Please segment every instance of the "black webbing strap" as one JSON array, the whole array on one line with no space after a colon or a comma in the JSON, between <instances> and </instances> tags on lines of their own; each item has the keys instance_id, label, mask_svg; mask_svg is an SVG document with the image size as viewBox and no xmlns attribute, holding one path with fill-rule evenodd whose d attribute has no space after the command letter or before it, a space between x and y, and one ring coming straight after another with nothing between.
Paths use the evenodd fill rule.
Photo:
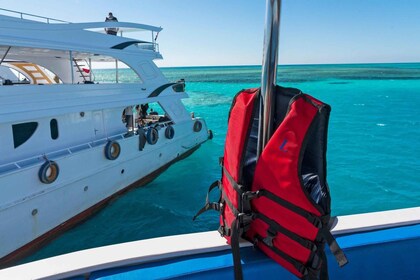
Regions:
<instances>
[{"instance_id":1,"label":"black webbing strap","mask_svg":"<svg viewBox=\"0 0 420 280\"><path fill-rule=\"evenodd\" d=\"M239 239L241 232L239 225L240 227L240 222L238 221L238 217L232 221L231 227L232 231L231 238L231 244L233 261L234 269L234 276L235 280L242 280L243 278L242 267L240 253Z\"/></svg>"},{"instance_id":2,"label":"black webbing strap","mask_svg":"<svg viewBox=\"0 0 420 280\"><path fill-rule=\"evenodd\" d=\"M319 279L324 280L328 280L329 278L328 269L328 265L326 255L324 249L322 249L321 251L320 249L321 258L322 262L320 272Z\"/></svg>"},{"instance_id":3,"label":"black webbing strap","mask_svg":"<svg viewBox=\"0 0 420 280\"><path fill-rule=\"evenodd\" d=\"M263 190L259 190L259 196L263 196L290 210L303 217L318 228L322 228L322 223L320 218L311 214L305 210L277 196L269 191L265 189L261 189Z\"/></svg>"},{"instance_id":4,"label":"black webbing strap","mask_svg":"<svg viewBox=\"0 0 420 280\"><path fill-rule=\"evenodd\" d=\"M206 202L204 206L199 210L193 218L193 221L200 215L210 209L215 210L220 212L220 203L213 202L209 202L209 195L212 190L216 187L219 187L220 183L219 181L214 181L210 186L208 190L206 198Z\"/></svg>"},{"instance_id":5,"label":"black webbing strap","mask_svg":"<svg viewBox=\"0 0 420 280\"><path fill-rule=\"evenodd\" d=\"M325 227L320 230L322 235L325 239L329 247L331 252L334 256L340 267L342 267L348 263L347 257L345 255L343 251L339 246L335 239L331 233L328 227Z\"/></svg>"},{"instance_id":6,"label":"black webbing strap","mask_svg":"<svg viewBox=\"0 0 420 280\"><path fill-rule=\"evenodd\" d=\"M308 270L306 266L297 260L290 256L284 252L273 246L273 244L266 243L266 238L262 238L261 236L257 235L256 234L255 240L258 242L262 242L264 245L283 259L291 264L298 271L304 276L308 276Z\"/></svg>"},{"instance_id":7,"label":"black webbing strap","mask_svg":"<svg viewBox=\"0 0 420 280\"><path fill-rule=\"evenodd\" d=\"M243 193L243 186L237 183L228 171L224 166L222 166L223 170L223 172L229 182L236 191L241 194Z\"/></svg>"},{"instance_id":8,"label":"black webbing strap","mask_svg":"<svg viewBox=\"0 0 420 280\"><path fill-rule=\"evenodd\" d=\"M222 189L221 189L223 200L225 201L229 208L232 212L235 217L236 217L240 214L239 210L235 207L234 206L230 200L227 196L226 192Z\"/></svg>"},{"instance_id":9,"label":"black webbing strap","mask_svg":"<svg viewBox=\"0 0 420 280\"><path fill-rule=\"evenodd\" d=\"M317 247L314 242L311 241L306 239L291 231L285 228L280 225L275 221L260 213L256 213L257 214L254 214L255 218L259 219L263 221L268 225L269 225L269 230L271 229L272 231L279 232L300 244L311 251L316 251Z\"/></svg>"},{"instance_id":10,"label":"black webbing strap","mask_svg":"<svg viewBox=\"0 0 420 280\"><path fill-rule=\"evenodd\" d=\"M222 197L221 210L220 210L224 225L220 227L219 226L219 231L223 237L224 236L226 235L230 237L235 230L231 225L231 228L227 227L226 228L226 224L224 214L224 209L225 205L229 205L228 206L237 221L238 225L238 229L240 229L239 236L241 235L243 231L247 230L251 222L254 218L254 216L250 214L243 213L241 212L236 208L234 206L227 196L227 195L222 187L221 189Z\"/></svg>"}]
</instances>

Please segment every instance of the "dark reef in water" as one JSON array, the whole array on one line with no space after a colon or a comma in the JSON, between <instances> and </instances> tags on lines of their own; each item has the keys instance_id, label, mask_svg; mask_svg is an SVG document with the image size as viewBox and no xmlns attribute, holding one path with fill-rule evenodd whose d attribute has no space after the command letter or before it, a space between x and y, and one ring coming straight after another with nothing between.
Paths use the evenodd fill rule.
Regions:
<instances>
[{"instance_id":1,"label":"dark reef in water","mask_svg":"<svg viewBox=\"0 0 420 280\"><path fill-rule=\"evenodd\" d=\"M327 84L350 84L350 82L330 82Z\"/></svg>"}]
</instances>

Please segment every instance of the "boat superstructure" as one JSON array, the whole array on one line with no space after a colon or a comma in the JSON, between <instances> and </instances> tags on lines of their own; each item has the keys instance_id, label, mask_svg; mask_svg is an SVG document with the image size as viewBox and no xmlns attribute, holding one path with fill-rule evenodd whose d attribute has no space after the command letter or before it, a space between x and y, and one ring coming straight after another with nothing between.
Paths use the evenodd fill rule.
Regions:
<instances>
[{"instance_id":1,"label":"boat superstructure","mask_svg":"<svg viewBox=\"0 0 420 280\"><path fill-rule=\"evenodd\" d=\"M152 60L162 58L154 37L162 28L147 25L121 22L71 23L40 17L25 19L25 14L0 9L12 15L0 15L0 151L2 155L0 165L0 264L4 264L47 240L52 236L88 216L114 196L121 193L131 186L136 186L149 182L172 163L190 154L210 137L204 120L193 116L185 109L181 99L188 97L184 82L169 82ZM112 81L98 82L95 78L95 67L113 67ZM138 31L151 40L122 37L134 31ZM108 35L104 33L105 26L119 28L119 36ZM124 80L121 76L122 68L131 72L134 79Z\"/></svg>"}]
</instances>

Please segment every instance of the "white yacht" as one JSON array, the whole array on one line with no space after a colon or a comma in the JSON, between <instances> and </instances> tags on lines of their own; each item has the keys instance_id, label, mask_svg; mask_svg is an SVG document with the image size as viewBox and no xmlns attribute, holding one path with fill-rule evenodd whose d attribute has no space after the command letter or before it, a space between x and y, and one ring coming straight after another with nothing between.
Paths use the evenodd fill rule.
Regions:
<instances>
[{"instance_id":1,"label":"white yacht","mask_svg":"<svg viewBox=\"0 0 420 280\"><path fill-rule=\"evenodd\" d=\"M211 136L204 121L186 110L181 100L188 97L183 81L174 83L168 81L152 60L162 58L155 37L162 28L147 25L122 22L72 23L1 9L0 14L0 217L0 267L41 245L55 235L87 217L112 198L131 187L142 185L150 181L171 164L189 155ZM112 83L95 80L95 68L112 67ZM107 35L104 28L113 28L119 32L117 36ZM121 76L128 70L134 78L127 81ZM133 34L132 38L127 38L125 34Z\"/></svg>"}]
</instances>

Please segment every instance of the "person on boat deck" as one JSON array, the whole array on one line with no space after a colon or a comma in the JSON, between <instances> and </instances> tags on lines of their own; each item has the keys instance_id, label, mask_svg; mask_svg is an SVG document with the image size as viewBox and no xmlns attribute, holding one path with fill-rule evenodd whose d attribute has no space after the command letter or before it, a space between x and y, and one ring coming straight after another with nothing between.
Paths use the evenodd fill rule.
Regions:
<instances>
[{"instance_id":1,"label":"person on boat deck","mask_svg":"<svg viewBox=\"0 0 420 280\"><path fill-rule=\"evenodd\" d=\"M132 106L129 106L124 109L124 113L126 126L129 131L132 131L133 129L133 115Z\"/></svg>"},{"instance_id":2,"label":"person on boat deck","mask_svg":"<svg viewBox=\"0 0 420 280\"><path fill-rule=\"evenodd\" d=\"M141 126L144 125L143 117L142 115L142 111L140 107L140 105L136 105L135 107L136 113L136 118L137 126Z\"/></svg>"},{"instance_id":3,"label":"person on boat deck","mask_svg":"<svg viewBox=\"0 0 420 280\"><path fill-rule=\"evenodd\" d=\"M149 107L150 106L146 103L147 104L142 104L141 107L141 116L142 118L146 118L147 114L147 111Z\"/></svg>"},{"instance_id":4,"label":"person on boat deck","mask_svg":"<svg viewBox=\"0 0 420 280\"><path fill-rule=\"evenodd\" d=\"M136 114L139 118L141 116L141 112L140 105L136 105L135 107L136 113Z\"/></svg>"},{"instance_id":5,"label":"person on boat deck","mask_svg":"<svg viewBox=\"0 0 420 280\"><path fill-rule=\"evenodd\" d=\"M105 32L110 35L117 35L117 33L119 29L117 28L105 28ZM113 16L112 12L110 12L108 16L107 18L106 16L105 22L114 21L114 22L118 22L118 19L117 18Z\"/></svg>"}]
</instances>

